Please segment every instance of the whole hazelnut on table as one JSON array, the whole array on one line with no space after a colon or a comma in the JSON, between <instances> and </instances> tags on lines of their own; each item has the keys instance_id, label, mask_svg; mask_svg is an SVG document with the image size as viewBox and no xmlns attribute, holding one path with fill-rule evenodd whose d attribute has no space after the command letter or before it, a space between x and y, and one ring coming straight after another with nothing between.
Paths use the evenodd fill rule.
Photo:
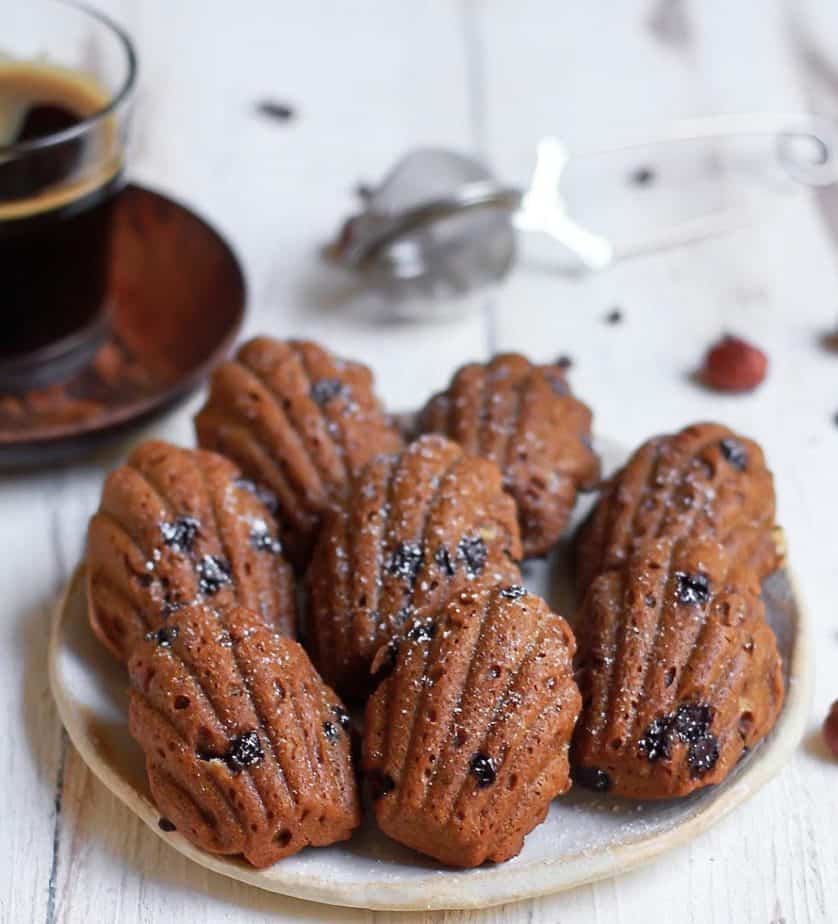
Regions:
<instances>
[{"instance_id":1,"label":"whole hazelnut on table","mask_svg":"<svg viewBox=\"0 0 838 924\"><path fill-rule=\"evenodd\" d=\"M715 390L735 393L751 391L761 384L767 374L768 360L766 354L760 349L739 337L727 335L709 348L697 377L701 383Z\"/></svg>"}]
</instances>

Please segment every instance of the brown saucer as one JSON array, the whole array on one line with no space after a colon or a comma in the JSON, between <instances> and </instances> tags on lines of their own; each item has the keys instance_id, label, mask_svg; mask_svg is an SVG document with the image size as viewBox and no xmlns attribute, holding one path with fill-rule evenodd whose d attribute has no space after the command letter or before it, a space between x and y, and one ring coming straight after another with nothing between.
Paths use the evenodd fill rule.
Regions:
<instances>
[{"instance_id":1,"label":"brown saucer","mask_svg":"<svg viewBox=\"0 0 838 924\"><path fill-rule=\"evenodd\" d=\"M209 225L181 204L150 190L131 185L121 193L116 206L110 288L111 306L106 337L87 367L66 382L20 395L0 395L0 469L65 462L77 458L186 396L230 348L242 321L245 299L245 282L239 262L227 243Z\"/></svg>"}]
</instances>

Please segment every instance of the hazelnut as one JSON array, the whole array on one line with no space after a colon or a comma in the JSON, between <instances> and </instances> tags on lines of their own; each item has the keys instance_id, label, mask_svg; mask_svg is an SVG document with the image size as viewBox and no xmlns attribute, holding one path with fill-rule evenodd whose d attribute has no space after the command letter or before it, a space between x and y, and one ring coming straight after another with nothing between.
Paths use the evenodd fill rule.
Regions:
<instances>
[{"instance_id":1,"label":"hazelnut","mask_svg":"<svg viewBox=\"0 0 838 924\"><path fill-rule=\"evenodd\" d=\"M768 362L766 354L756 347L741 338L726 335L709 349L705 357L703 365L698 374L699 380L705 385L716 390L735 393L750 391L759 386L766 376Z\"/></svg>"}]
</instances>

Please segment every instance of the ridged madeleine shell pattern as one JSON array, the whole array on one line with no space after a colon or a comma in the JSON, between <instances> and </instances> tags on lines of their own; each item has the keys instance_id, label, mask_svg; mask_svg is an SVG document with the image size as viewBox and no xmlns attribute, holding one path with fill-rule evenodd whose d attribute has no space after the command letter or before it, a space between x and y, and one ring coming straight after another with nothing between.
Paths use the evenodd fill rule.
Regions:
<instances>
[{"instance_id":1,"label":"ridged madeleine shell pattern","mask_svg":"<svg viewBox=\"0 0 838 924\"><path fill-rule=\"evenodd\" d=\"M343 506L327 514L308 572L309 601L307 646L322 676L347 698L362 698L373 686L370 669L375 653L415 618L422 619L439 609L449 597L472 584L518 581L521 549L513 501L501 488L501 473L491 462L466 454L459 445L440 436L426 436L415 441L399 455L378 457L369 463Z\"/></svg>"},{"instance_id":2,"label":"ridged madeleine shell pattern","mask_svg":"<svg viewBox=\"0 0 838 924\"><path fill-rule=\"evenodd\" d=\"M467 452L489 459L503 471L504 485L517 504L525 556L544 556L557 541L568 522L579 490L593 487L599 478L599 461L591 446L591 413L588 407L572 396L562 368L557 365L533 365L523 355L510 353L496 356L487 364L470 364L458 370L446 391L433 397L420 414L419 431L441 433L460 443Z\"/></svg>"},{"instance_id":3,"label":"ridged madeleine shell pattern","mask_svg":"<svg viewBox=\"0 0 838 924\"><path fill-rule=\"evenodd\" d=\"M269 508L271 499L244 478L232 462L212 452L185 449L158 441L147 441L134 450L124 465L109 474L104 485L99 508L90 523L87 536L86 569L90 624L98 637L119 660L126 660L134 644L149 630L161 627L176 606L208 598L219 604L235 600L257 612L268 626L291 636L295 628L295 603L292 571L283 557L276 524Z\"/></svg>"},{"instance_id":4,"label":"ridged madeleine shell pattern","mask_svg":"<svg viewBox=\"0 0 838 924\"><path fill-rule=\"evenodd\" d=\"M194 421L200 445L227 455L253 480L268 487L278 497L283 538L296 565L304 565L324 509L333 501L341 499L364 464L378 453L397 451L402 444L400 433L383 412L373 392L372 374L366 366L337 358L313 342L258 337L242 345L234 359L217 367L213 372L208 399Z\"/></svg>"},{"instance_id":5,"label":"ridged madeleine shell pattern","mask_svg":"<svg viewBox=\"0 0 838 924\"><path fill-rule=\"evenodd\" d=\"M138 645L130 660L131 691L129 716L131 732L143 748L152 795L162 815L195 845L217 854L242 854L253 866L264 867L309 845L326 845L348 838L361 819L351 759L347 714L334 694L320 679L300 645L269 631L251 612L235 605L217 610L203 603L177 611L164 629Z\"/></svg>"},{"instance_id":6,"label":"ridged madeleine shell pattern","mask_svg":"<svg viewBox=\"0 0 838 924\"><path fill-rule=\"evenodd\" d=\"M640 543L624 568L603 572L589 588L579 619L579 681L584 705L574 738L572 754L575 778L586 786L624 796L652 799L685 795L698 788L722 781L747 749L753 747L772 728L781 708L784 690L776 639L765 621L758 580L751 570L731 568L727 552L718 542L666 538Z\"/></svg>"},{"instance_id":7,"label":"ridged madeleine shell pattern","mask_svg":"<svg viewBox=\"0 0 838 924\"><path fill-rule=\"evenodd\" d=\"M509 859L521 850L525 836L545 818L551 799L569 789L568 744L582 701L571 672L575 643L568 625L539 598L516 586L466 592L454 598L434 620L414 624L401 641L394 669L367 702L364 742L364 770L370 779L376 818L381 830L393 839L451 866L466 867Z\"/></svg>"},{"instance_id":8,"label":"ridged madeleine shell pattern","mask_svg":"<svg viewBox=\"0 0 838 924\"><path fill-rule=\"evenodd\" d=\"M619 567L628 559L638 542L657 537L706 539L713 538L723 543L737 567L750 566L761 580L777 568L781 558L775 526L775 497L772 477L760 446L717 423L704 423L688 426L677 434L650 439L636 451L625 466L611 478L592 513L578 534L576 545L578 587L584 591L601 571Z\"/></svg>"}]
</instances>

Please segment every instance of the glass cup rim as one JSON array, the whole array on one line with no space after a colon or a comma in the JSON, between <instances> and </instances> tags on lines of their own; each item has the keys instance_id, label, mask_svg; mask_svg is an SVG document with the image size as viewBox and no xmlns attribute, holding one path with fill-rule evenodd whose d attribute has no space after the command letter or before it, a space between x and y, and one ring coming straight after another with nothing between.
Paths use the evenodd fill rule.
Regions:
<instances>
[{"instance_id":1,"label":"glass cup rim","mask_svg":"<svg viewBox=\"0 0 838 924\"><path fill-rule=\"evenodd\" d=\"M108 15L78 0L48 0L49 3L55 3L80 11L106 27L119 41L125 53L127 65L127 72L123 83L113 95L107 104L69 127L35 139L6 145L0 145L0 158L4 159L29 153L60 144L82 135L117 111L130 96L136 84L138 65L135 47L127 32Z\"/></svg>"}]
</instances>

